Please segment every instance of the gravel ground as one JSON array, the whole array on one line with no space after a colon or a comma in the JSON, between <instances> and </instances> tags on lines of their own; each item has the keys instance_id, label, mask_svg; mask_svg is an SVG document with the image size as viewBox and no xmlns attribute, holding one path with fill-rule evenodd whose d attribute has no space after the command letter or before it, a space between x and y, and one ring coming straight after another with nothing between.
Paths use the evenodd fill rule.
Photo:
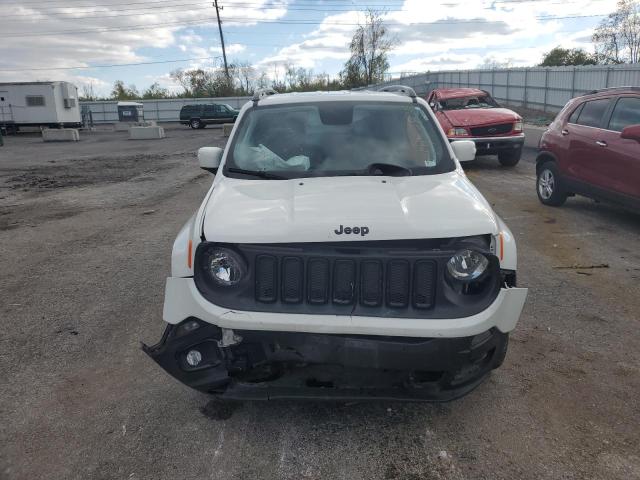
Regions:
<instances>
[{"instance_id":1,"label":"gravel ground","mask_svg":"<svg viewBox=\"0 0 640 480\"><path fill-rule=\"evenodd\" d=\"M193 130L169 125L164 141L129 141L126 134L103 131L84 134L78 144L45 144L36 136L9 137L0 149L0 440L0 479L407 479L640 479L640 300L640 216L616 207L574 197L560 210L542 206L535 197L533 151L514 169L500 168L495 158L483 158L466 167L469 175L516 234L519 250L519 283L531 291L504 365L468 397L448 404L361 403L343 404L281 402L240 404L225 408L170 378L140 351L139 341L156 342L163 329L161 318L164 279L169 273L171 246L176 233L200 202L212 179L198 168L193 152L200 146L224 144L219 129Z\"/></svg>"}]
</instances>

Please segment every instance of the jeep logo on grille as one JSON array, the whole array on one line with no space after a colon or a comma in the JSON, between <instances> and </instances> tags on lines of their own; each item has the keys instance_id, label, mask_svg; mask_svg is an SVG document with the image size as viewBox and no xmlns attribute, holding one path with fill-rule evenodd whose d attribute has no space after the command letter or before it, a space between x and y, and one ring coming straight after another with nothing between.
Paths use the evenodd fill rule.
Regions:
<instances>
[{"instance_id":1,"label":"jeep logo on grille","mask_svg":"<svg viewBox=\"0 0 640 480\"><path fill-rule=\"evenodd\" d=\"M339 228L334 230L335 234L338 235L347 234L347 235L351 234L364 236L369 233L369 227L365 226L344 227L343 225L340 225Z\"/></svg>"},{"instance_id":2,"label":"jeep logo on grille","mask_svg":"<svg viewBox=\"0 0 640 480\"><path fill-rule=\"evenodd\" d=\"M490 133L494 133L498 130L495 128L489 128L488 131Z\"/></svg>"}]
</instances>

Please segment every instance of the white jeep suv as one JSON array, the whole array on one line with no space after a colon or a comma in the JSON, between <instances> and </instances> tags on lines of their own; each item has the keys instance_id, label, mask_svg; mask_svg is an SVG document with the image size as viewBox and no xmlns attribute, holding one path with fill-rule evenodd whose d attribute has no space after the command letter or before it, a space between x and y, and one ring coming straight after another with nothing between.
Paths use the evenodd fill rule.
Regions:
<instances>
[{"instance_id":1,"label":"white jeep suv","mask_svg":"<svg viewBox=\"0 0 640 480\"><path fill-rule=\"evenodd\" d=\"M392 87L383 92L349 92L290 94L260 91L242 109L224 150L207 146L198 152L201 167L217 174L205 199L178 235L173 247L171 276L167 279L163 317L167 327L158 345L142 347L166 371L189 386L228 399L272 399L277 398L450 400L469 392L504 361L509 335L518 321L528 290L516 287L516 247L512 233L465 175L458 162L476 155L473 142L448 142L427 104L408 87Z\"/></svg>"}]
</instances>

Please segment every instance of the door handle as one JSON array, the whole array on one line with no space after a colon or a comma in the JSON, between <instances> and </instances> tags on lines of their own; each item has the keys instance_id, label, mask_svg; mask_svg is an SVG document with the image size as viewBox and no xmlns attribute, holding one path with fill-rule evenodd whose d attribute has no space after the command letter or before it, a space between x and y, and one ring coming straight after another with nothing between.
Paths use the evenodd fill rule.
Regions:
<instances>
[{"instance_id":1,"label":"door handle","mask_svg":"<svg viewBox=\"0 0 640 480\"><path fill-rule=\"evenodd\" d=\"M570 132L566 129L562 129L564 130L561 130L561 134L564 136L568 135L569 133Z\"/></svg>"},{"instance_id":2,"label":"door handle","mask_svg":"<svg viewBox=\"0 0 640 480\"><path fill-rule=\"evenodd\" d=\"M595 143L601 147L606 147L608 146L607 142L603 141L596 141Z\"/></svg>"}]
</instances>

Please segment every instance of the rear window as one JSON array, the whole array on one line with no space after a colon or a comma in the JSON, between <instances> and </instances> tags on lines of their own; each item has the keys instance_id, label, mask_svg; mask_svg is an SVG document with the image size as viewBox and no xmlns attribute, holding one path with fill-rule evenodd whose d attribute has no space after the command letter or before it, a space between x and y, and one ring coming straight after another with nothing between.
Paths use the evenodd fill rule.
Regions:
<instances>
[{"instance_id":1,"label":"rear window","mask_svg":"<svg viewBox=\"0 0 640 480\"><path fill-rule=\"evenodd\" d=\"M455 165L434 122L422 106L411 103L369 102L322 102L311 104L282 105L252 108L244 116L233 141L225 168L235 168L254 171L276 172L280 176L291 178L314 176L366 175L372 164L390 164L410 170L413 175L435 174L454 170Z\"/></svg>"},{"instance_id":2,"label":"rear window","mask_svg":"<svg viewBox=\"0 0 640 480\"><path fill-rule=\"evenodd\" d=\"M441 99L439 102L443 110L473 109L474 108L495 108L499 106L491 96L487 94L488 95L472 95L464 97L445 99Z\"/></svg>"},{"instance_id":3,"label":"rear window","mask_svg":"<svg viewBox=\"0 0 640 480\"><path fill-rule=\"evenodd\" d=\"M621 131L625 128L631 125L636 125L640 124L640 98L636 97L623 97L618 100L611 117L608 129L616 131Z\"/></svg>"},{"instance_id":4,"label":"rear window","mask_svg":"<svg viewBox=\"0 0 640 480\"><path fill-rule=\"evenodd\" d=\"M606 99L602 99L585 102L585 103L578 117L577 124L592 127L600 128L602 125L602 119L611 99L607 98Z\"/></svg>"}]
</instances>

